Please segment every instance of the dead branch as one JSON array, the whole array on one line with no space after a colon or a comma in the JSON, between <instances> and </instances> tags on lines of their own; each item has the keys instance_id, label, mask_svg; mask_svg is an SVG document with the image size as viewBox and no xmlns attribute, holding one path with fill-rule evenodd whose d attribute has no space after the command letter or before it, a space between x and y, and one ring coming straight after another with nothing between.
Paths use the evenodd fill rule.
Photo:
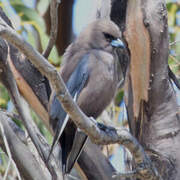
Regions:
<instances>
[{"instance_id":1,"label":"dead branch","mask_svg":"<svg viewBox=\"0 0 180 180\"><path fill-rule=\"evenodd\" d=\"M4 130L4 133L8 143L10 144L9 148L12 155L12 159L16 162L17 167L24 178L25 179L34 180L34 178L35 176L37 180L41 180L43 179L48 180L47 176L46 176L38 164L38 163L32 154L26 146L16 135L14 131L13 131L15 126L13 124L13 129L12 126L13 122L5 113L1 111L0 114L0 123L1 123ZM2 147L5 152L6 150L4 145L3 143L1 147ZM2 139L2 135L1 134L0 139Z\"/></svg>"},{"instance_id":2,"label":"dead branch","mask_svg":"<svg viewBox=\"0 0 180 180\"><path fill-rule=\"evenodd\" d=\"M8 54L7 57L2 57L1 62L0 60L1 74L1 81L5 86L8 90L10 94L14 104L18 112L20 117L28 132L28 133L32 140L40 156L45 163L45 161L49 153L49 150L50 148L48 144L38 130L38 129L33 122L30 115L29 117L27 114L27 112L20 96L18 89L16 85L16 82L13 76L8 63L9 53L6 54ZM55 159L47 164L46 163L47 167L51 173L52 176L61 179L62 175L61 174L61 168L59 168L55 162ZM0 51L1 53L4 49L8 49L8 45L6 44L4 40L0 39Z\"/></svg>"},{"instance_id":3,"label":"dead branch","mask_svg":"<svg viewBox=\"0 0 180 180\"><path fill-rule=\"evenodd\" d=\"M61 1L59 0L51 0L50 7L51 24L50 37L47 47L43 53L43 55L45 58L49 58L48 57L55 43L57 37L58 27L58 8Z\"/></svg>"},{"instance_id":4,"label":"dead branch","mask_svg":"<svg viewBox=\"0 0 180 180\"><path fill-rule=\"evenodd\" d=\"M6 180L10 166L12 163L16 171L18 179L21 180L21 177L18 170L16 165L13 159L12 160L12 156L8 142L4 131L4 127L3 127L2 123L0 123L1 135L5 146L6 150L7 153L9 158L7 167L4 175L3 180Z\"/></svg>"}]
</instances>

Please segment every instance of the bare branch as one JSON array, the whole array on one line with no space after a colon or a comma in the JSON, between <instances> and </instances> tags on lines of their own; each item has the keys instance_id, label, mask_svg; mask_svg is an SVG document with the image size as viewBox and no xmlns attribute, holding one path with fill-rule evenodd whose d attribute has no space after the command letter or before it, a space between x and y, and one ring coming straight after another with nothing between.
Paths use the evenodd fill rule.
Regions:
<instances>
[{"instance_id":1,"label":"bare branch","mask_svg":"<svg viewBox=\"0 0 180 180\"><path fill-rule=\"evenodd\" d=\"M25 135L25 132L16 125L13 121L9 121L9 124L13 130L16 134L19 139L25 144L27 144L27 139ZM15 113L11 112L8 112L4 110L0 110L0 112L5 114L5 115L11 119L20 119L19 115Z\"/></svg>"},{"instance_id":2,"label":"bare branch","mask_svg":"<svg viewBox=\"0 0 180 180\"><path fill-rule=\"evenodd\" d=\"M9 148L12 155L13 160L15 161L17 166L21 173L21 174L24 178L25 179L34 180L34 178L35 176L37 180L41 180L43 179L47 180L48 179L47 176L44 175L44 173L38 164L38 163L32 154L25 145L25 144L20 141L20 140L13 131L11 127L10 128L10 124L12 125L12 121L11 120L5 113L1 111L0 116L0 122L3 127L5 136L7 140L8 144L10 144ZM4 151L6 150L3 144L2 147ZM2 139L2 134L0 138ZM9 124L10 121L11 123ZM14 125L13 128L14 130Z\"/></svg>"},{"instance_id":3,"label":"bare branch","mask_svg":"<svg viewBox=\"0 0 180 180\"><path fill-rule=\"evenodd\" d=\"M180 43L180 40L176 40L176 41L170 43L169 46L172 46L178 44L176 43Z\"/></svg>"},{"instance_id":4,"label":"bare branch","mask_svg":"<svg viewBox=\"0 0 180 180\"><path fill-rule=\"evenodd\" d=\"M24 99L22 99L21 102L24 112L25 110L26 117L30 117L25 120L28 121L29 128L32 130L30 133L34 133L36 137L34 137L34 141L35 140L37 144L35 144L32 138L31 138L36 148L42 159L49 170L52 176L55 177L60 180L62 179L62 174L61 170L62 168L58 166L58 164L57 160L53 157L51 160L51 162L48 162L48 165L46 160L48 155L49 155L49 151L50 149L49 145L44 137L40 132L36 125L31 117L30 110L28 105ZM29 137L32 137L32 134L28 134L31 136ZM38 144L38 149L37 147Z\"/></svg>"},{"instance_id":5,"label":"bare branch","mask_svg":"<svg viewBox=\"0 0 180 180\"><path fill-rule=\"evenodd\" d=\"M7 62L6 58L2 57L1 61L0 62L0 66L2 69L1 76L2 78L1 79L2 83L6 86L11 96L15 106L19 114L20 118L23 122L28 132L28 133L32 140L40 156L45 163L45 159L46 160L49 153L49 150L50 148L48 144L38 130L38 128L32 123L31 116L28 116L24 105L21 98L11 71L8 63ZM47 164L46 162L47 167L51 173L52 176L61 179L62 175L61 172L61 168L57 167L57 163L54 163L55 159L53 157L53 161L52 161ZM4 42L4 46L5 46L5 42L1 39L1 48L0 50L2 51L4 47L2 47ZM10 61L9 52L7 56L8 61ZM7 48L8 48L7 44L6 47Z\"/></svg>"},{"instance_id":6,"label":"bare branch","mask_svg":"<svg viewBox=\"0 0 180 180\"><path fill-rule=\"evenodd\" d=\"M19 180L21 180L21 178L18 170L16 164L15 164L13 159L12 158L11 152L9 146L8 141L7 143L7 139L5 135L3 126L1 122L0 123L0 127L2 136L5 146L9 159L7 168L6 169L3 179L4 180L6 180L8 173L11 163L14 165L17 175Z\"/></svg>"},{"instance_id":7,"label":"bare branch","mask_svg":"<svg viewBox=\"0 0 180 180\"><path fill-rule=\"evenodd\" d=\"M141 176L151 179L160 179L159 175L148 157L145 153L141 145L137 141L127 130L123 129L116 130L116 129L111 127L107 127L103 125L100 125L95 121L91 118L89 118L84 114L73 100L66 87L61 77L54 67L40 54L29 44L9 26L0 18L0 36L8 41L18 48L19 48L36 67L43 75L47 77L56 93L57 97L61 102L64 109L69 115L76 125L82 130L90 137L92 141L98 144L103 144L118 143L123 145L128 148L133 155L136 163L141 167L143 167L143 170L139 172Z\"/></svg>"},{"instance_id":8,"label":"bare branch","mask_svg":"<svg viewBox=\"0 0 180 180\"><path fill-rule=\"evenodd\" d=\"M133 171L132 171L124 173L120 173L113 175L114 180L115 179L119 179L123 177L128 178L132 178L130 177L136 178L137 176L137 171L135 170Z\"/></svg>"},{"instance_id":9,"label":"bare branch","mask_svg":"<svg viewBox=\"0 0 180 180\"><path fill-rule=\"evenodd\" d=\"M180 63L178 59L172 55L170 53L169 57L176 63L176 65L180 66Z\"/></svg>"},{"instance_id":10,"label":"bare branch","mask_svg":"<svg viewBox=\"0 0 180 180\"><path fill-rule=\"evenodd\" d=\"M46 50L43 52L43 56L46 58L48 58L49 55L55 43L57 37L58 27L58 8L61 1L59 0L51 0L50 7L51 24L50 37Z\"/></svg>"}]
</instances>

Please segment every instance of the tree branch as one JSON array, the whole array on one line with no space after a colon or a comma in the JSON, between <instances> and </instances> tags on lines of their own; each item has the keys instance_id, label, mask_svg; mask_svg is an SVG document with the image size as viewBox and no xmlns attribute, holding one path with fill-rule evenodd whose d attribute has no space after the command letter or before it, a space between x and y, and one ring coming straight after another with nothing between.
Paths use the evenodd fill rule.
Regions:
<instances>
[{"instance_id":1,"label":"tree branch","mask_svg":"<svg viewBox=\"0 0 180 180\"><path fill-rule=\"evenodd\" d=\"M43 52L43 56L46 58L48 58L49 55L55 43L57 37L58 27L58 8L61 1L59 0L51 0L50 7L51 24L50 37L46 50Z\"/></svg>"},{"instance_id":2,"label":"tree branch","mask_svg":"<svg viewBox=\"0 0 180 180\"><path fill-rule=\"evenodd\" d=\"M145 153L141 145L137 141L127 130L123 129L116 130L115 128L109 127L105 127L104 125L100 125L95 121L91 118L89 118L84 114L73 100L66 87L61 77L54 67L29 44L9 26L4 22L2 18L0 18L0 36L2 37L11 43L27 56L27 57L36 67L43 75L47 77L56 93L57 97L61 102L64 109L69 115L76 125L82 130L90 137L92 141L98 144L104 144L117 143L122 144L130 150L134 157L136 163L142 167L143 167L143 170L139 172L141 177L145 177L149 179L160 179L160 178L156 170Z\"/></svg>"},{"instance_id":3,"label":"tree branch","mask_svg":"<svg viewBox=\"0 0 180 180\"><path fill-rule=\"evenodd\" d=\"M4 128L1 122L0 121L0 126L2 138L5 146L6 150L7 153L9 158L7 167L3 178L5 180L7 177L8 173L11 163L13 164L17 174L18 179L21 180L21 177L19 173L19 170L18 170L16 165L13 159L12 160L12 156L8 142L4 131Z\"/></svg>"},{"instance_id":4,"label":"tree branch","mask_svg":"<svg viewBox=\"0 0 180 180\"><path fill-rule=\"evenodd\" d=\"M0 123L2 124L6 138L8 142L11 145L9 146L12 156L13 160L15 161L18 168L21 174L24 178L24 179L33 180L35 176L37 180L41 180L43 179L48 180L47 176L45 176L37 161L29 150L25 145L25 144L21 142L19 138L16 135L14 131L13 133L14 128L14 124L13 127L13 131L12 129L10 126L13 124L12 120L3 112L1 110L0 115ZM5 149L4 144L0 144L3 149L5 152ZM23 139L25 138L23 137L22 137ZM1 137L2 139L2 134Z\"/></svg>"},{"instance_id":5,"label":"tree branch","mask_svg":"<svg viewBox=\"0 0 180 180\"><path fill-rule=\"evenodd\" d=\"M14 104L18 112L20 117L28 132L28 133L32 140L40 156L45 163L45 159L46 160L49 153L49 149L50 149L48 144L38 130L38 129L31 118L32 117L27 114L27 111L23 103L16 85L16 83L9 66L8 62L10 58L8 53L6 54L5 52L6 56L7 57L1 57L0 65L1 71L1 81L5 86L8 90L12 98ZM59 168L55 162L55 160L53 157L53 161L52 161L45 165L47 165L47 167L51 173L52 176L61 179L62 175L61 172L61 168ZM8 47L6 42L1 39L0 40L0 54L4 54L1 52L5 50L7 51Z\"/></svg>"}]
</instances>

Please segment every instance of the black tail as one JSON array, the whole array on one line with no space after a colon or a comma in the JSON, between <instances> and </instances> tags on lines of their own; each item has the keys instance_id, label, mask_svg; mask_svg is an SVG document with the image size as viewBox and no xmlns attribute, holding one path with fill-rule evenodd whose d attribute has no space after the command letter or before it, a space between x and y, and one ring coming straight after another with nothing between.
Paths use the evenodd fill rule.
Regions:
<instances>
[{"instance_id":1,"label":"black tail","mask_svg":"<svg viewBox=\"0 0 180 180\"><path fill-rule=\"evenodd\" d=\"M88 136L83 133L82 131L78 130L77 130L75 134L72 147L70 152L66 160L65 171L65 173L70 173L70 172L72 169L75 163L79 157L87 140Z\"/></svg>"}]
</instances>

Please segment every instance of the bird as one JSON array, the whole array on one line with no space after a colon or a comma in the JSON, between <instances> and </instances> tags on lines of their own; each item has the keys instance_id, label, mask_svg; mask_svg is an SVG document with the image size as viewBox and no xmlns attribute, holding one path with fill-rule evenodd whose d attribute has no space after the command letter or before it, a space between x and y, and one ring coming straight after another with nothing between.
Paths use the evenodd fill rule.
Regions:
<instances>
[{"instance_id":1,"label":"bird","mask_svg":"<svg viewBox=\"0 0 180 180\"><path fill-rule=\"evenodd\" d=\"M120 30L117 25L108 19L99 19L92 22L86 26L74 42L68 46L63 57L62 66L60 70L60 74L64 81L69 92L80 108L87 116L96 119L110 103L115 95L122 71L118 69L118 57L116 53L116 49L124 49L125 47ZM79 129L64 110L56 96L56 93L53 91L50 98L49 107L49 112L50 122L55 133L48 159L49 159L55 145L59 140L62 152L62 168L63 174L69 174L80 154L87 140L88 136Z\"/></svg>"}]
</instances>

